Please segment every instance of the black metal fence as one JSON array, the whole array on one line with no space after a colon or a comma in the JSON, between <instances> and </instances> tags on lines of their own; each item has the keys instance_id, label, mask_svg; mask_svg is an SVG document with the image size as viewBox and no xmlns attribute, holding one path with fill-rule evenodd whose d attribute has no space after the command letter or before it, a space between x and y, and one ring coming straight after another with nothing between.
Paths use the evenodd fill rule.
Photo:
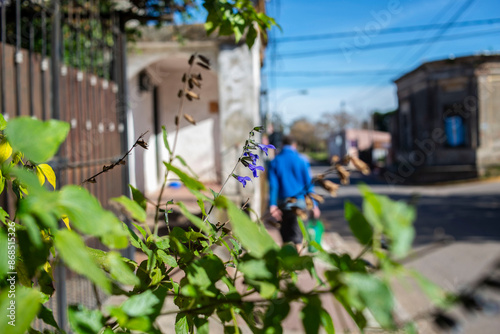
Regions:
<instances>
[{"instance_id":1,"label":"black metal fence","mask_svg":"<svg viewBox=\"0 0 500 334\"><path fill-rule=\"evenodd\" d=\"M103 165L117 160L127 149L126 94L126 41L123 18L109 6L111 2L75 0L60 1L56 0L9 1L1 0L0 13L0 109L5 118L29 116L41 119L59 119L71 123L71 130L57 157L50 163L56 172L59 187L68 184L79 184L85 179L101 170ZM60 266L56 271L56 293L47 307L53 308L60 324L66 324L66 306L70 303L82 303L89 307L95 307L98 301L90 283ZM86 187L106 206L109 199L128 192L128 177L126 167L102 175L96 184L86 183ZM12 196L3 196L2 207L12 210L15 204Z\"/></svg>"}]
</instances>

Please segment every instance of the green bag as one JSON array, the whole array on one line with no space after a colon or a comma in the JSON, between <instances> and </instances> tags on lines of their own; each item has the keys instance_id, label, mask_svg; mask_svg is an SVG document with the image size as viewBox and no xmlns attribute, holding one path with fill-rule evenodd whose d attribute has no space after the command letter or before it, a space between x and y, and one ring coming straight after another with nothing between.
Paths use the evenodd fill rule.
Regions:
<instances>
[{"instance_id":1,"label":"green bag","mask_svg":"<svg viewBox=\"0 0 500 334\"><path fill-rule=\"evenodd\" d=\"M310 219L307 221L306 228L311 241L314 241L321 245L321 241L324 231L324 224L318 219ZM311 252L316 252L317 250L316 248L310 245L309 244L308 251Z\"/></svg>"}]
</instances>

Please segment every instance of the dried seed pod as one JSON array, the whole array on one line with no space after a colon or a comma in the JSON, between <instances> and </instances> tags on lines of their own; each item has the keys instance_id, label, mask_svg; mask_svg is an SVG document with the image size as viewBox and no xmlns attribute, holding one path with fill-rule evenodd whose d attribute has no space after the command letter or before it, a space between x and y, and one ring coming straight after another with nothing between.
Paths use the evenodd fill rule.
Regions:
<instances>
[{"instance_id":1,"label":"dried seed pod","mask_svg":"<svg viewBox=\"0 0 500 334\"><path fill-rule=\"evenodd\" d=\"M120 160L119 163L121 165L125 165L126 164L126 160Z\"/></svg>"},{"instance_id":2,"label":"dried seed pod","mask_svg":"<svg viewBox=\"0 0 500 334\"><path fill-rule=\"evenodd\" d=\"M185 82L186 82L187 77L186 73L184 73L182 79L183 84Z\"/></svg>"},{"instance_id":3,"label":"dried seed pod","mask_svg":"<svg viewBox=\"0 0 500 334\"><path fill-rule=\"evenodd\" d=\"M186 120L190 123L194 125L196 125L196 122L192 116L188 114L185 114L183 115Z\"/></svg>"},{"instance_id":4,"label":"dried seed pod","mask_svg":"<svg viewBox=\"0 0 500 334\"><path fill-rule=\"evenodd\" d=\"M306 205L308 210L312 210L314 206L314 205L313 201L309 195L306 195L305 198Z\"/></svg>"},{"instance_id":5,"label":"dried seed pod","mask_svg":"<svg viewBox=\"0 0 500 334\"><path fill-rule=\"evenodd\" d=\"M142 140L138 140L137 142L137 146L138 145L144 148L144 149L148 149L148 145L146 141L145 143L145 141L141 139Z\"/></svg>"},{"instance_id":6,"label":"dried seed pod","mask_svg":"<svg viewBox=\"0 0 500 334\"><path fill-rule=\"evenodd\" d=\"M182 97L184 93L183 94L183 90L179 90L178 94L177 94L180 99Z\"/></svg>"},{"instance_id":7,"label":"dried seed pod","mask_svg":"<svg viewBox=\"0 0 500 334\"><path fill-rule=\"evenodd\" d=\"M303 220L307 220L308 218L308 217L307 213L303 210L299 208L295 207L293 207L292 210L294 213L295 214Z\"/></svg>"},{"instance_id":8,"label":"dried seed pod","mask_svg":"<svg viewBox=\"0 0 500 334\"><path fill-rule=\"evenodd\" d=\"M200 60L208 66L210 66L210 60L206 57L200 54L199 53L198 57Z\"/></svg>"},{"instance_id":9,"label":"dried seed pod","mask_svg":"<svg viewBox=\"0 0 500 334\"><path fill-rule=\"evenodd\" d=\"M188 64L191 65L192 65L195 59L195 55L193 55L195 54L191 55L188 61Z\"/></svg>"},{"instance_id":10,"label":"dried seed pod","mask_svg":"<svg viewBox=\"0 0 500 334\"><path fill-rule=\"evenodd\" d=\"M177 116L175 116L175 121L174 122L176 126L179 124L179 117Z\"/></svg>"},{"instance_id":11,"label":"dried seed pod","mask_svg":"<svg viewBox=\"0 0 500 334\"><path fill-rule=\"evenodd\" d=\"M349 163L351 159L352 158L348 155L346 155L342 158L341 163L342 165L346 165L349 164Z\"/></svg>"},{"instance_id":12,"label":"dried seed pod","mask_svg":"<svg viewBox=\"0 0 500 334\"><path fill-rule=\"evenodd\" d=\"M292 198L287 198L286 201L286 203L296 203L297 201L298 200L294 197L290 197Z\"/></svg>"},{"instance_id":13,"label":"dried seed pod","mask_svg":"<svg viewBox=\"0 0 500 334\"><path fill-rule=\"evenodd\" d=\"M199 88L201 88L201 82L200 84L199 80L192 76L189 80L191 85L194 85L198 87Z\"/></svg>"},{"instance_id":14,"label":"dried seed pod","mask_svg":"<svg viewBox=\"0 0 500 334\"><path fill-rule=\"evenodd\" d=\"M95 184L96 183L96 179L95 178L91 178L87 180L88 183L92 183Z\"/></svg>"},{"instance_id":15,"label":"dried seed pod","mask_svg":"<svg viewBox=\"0 0 500 334\"><path fill-rule=\"evenodd\" d=\"M106 171L112 168L111 166L104 165L102 169L104 171Z\"/></svg>"},{"instance_id":16,"label":"dried seed pod","mask_svg":"<svg viewBox=\"0 0 500 334\"><path fill-rule=\"evenodd\" d=\"M186 95L186 98L190 101L194 100L193 99L190 95Z\"/></svg>"},{"instance_id":17,"label":"dried seed pod","mask_svg":"<svg viewBox=\"0 0 500 334\"><path fill-rule=\"evenodd\" d=\"M325 178L325 174L319 174L315 176L314 175L314 180L321 180Z\"/></svg>"},{"instance_id":18,"label":"dried seed pod","mask_svg":"<svg viewBox=\"0 0 500 334\"><path fill-rule=\"evenodd\" d=\"M321 196L315 193L309 193L308 195L313 199L318 202L320 203L324 203L324 198Z\"/></svg>"},{"instance_id":19,"label":"dried seed pod","mask_svg":"<svg viewBox=\"0 0 500 334\"><path fill-rule=\"evenodd\" d=\"M338 155L334 155L333 157L332 155L331 162L332 165L335 164L340 161L340 159Z\"/></svg>"},{"instance_id":20,"label":"dried seed pod","mask_svg":"<svg viewBox=\"0 0 500 334\"><path fill-rule=\"evenodd\" d=\"M356 157L351 157L351 161L357 170L359 170L362 174L367 175L370 173L370 169L368 165L363 161Z\"/></svg>"},{"instance_id":21,"label":"dried seed pod","mask_svg":"<svg viewBox=\"0 0 500 334\"><path fill-rule=\"evenodd\" d=\"M202 77L201 73L196 74L198 75L193 75L194 78L200 81L202 81Z\"/></svg>"},{"instance_id":22,"label":"dried seed pod","mask_svg":"<svg viewBox=\"0 0 500 334\"><path fill-rule=\"evenodd\" d=\"M191 91L186 91L186 97L191 97L193 99L200 99L199 95Z\"/></svg>"},{"instance_id":23,"label":"dried seed pod","mask_svg":"<svg viewBox=\"0 0 500 334\"><path fill-rule=\"evenodd\" d=\"M344 184L344 185L349 183L349 179L350 173L342 166L337 164L336 166L335 164L335 168L340 178L342 184Z\"/></svg>"},{"instance_id":24,"label":"dried seed pod","mask_svg":"<svg viewBox=\"0 0 500 334\"><path fill-rule=\"evenodd\" d=\"M321 184L322 187L330 193L330 195L335 197L337 196L337 192L340 186L340 185L328 180L321 180L320 184Z\"/></svg>"},{"instance_id":25,"label":"dried seed pod","mask_svg":"<svg viewBox=\"0 0 500 334\"><path fill-rule=\"evenodd\" d=\"M210 67L207 65L201 62L197 62L197 66L198 65L203 68L209 70L210 70Z\"/></svg>"},{"instance_id":26,"label":"dried seed pod","mask_svg":"<svg viewBox=\"0 0 500 334\"><path fill-rule=\"evenodd\" d=\"M194 86L191 79L189 79L188 82L189 89L193 89L194 87Z\"/></svg>"}]
</instances>

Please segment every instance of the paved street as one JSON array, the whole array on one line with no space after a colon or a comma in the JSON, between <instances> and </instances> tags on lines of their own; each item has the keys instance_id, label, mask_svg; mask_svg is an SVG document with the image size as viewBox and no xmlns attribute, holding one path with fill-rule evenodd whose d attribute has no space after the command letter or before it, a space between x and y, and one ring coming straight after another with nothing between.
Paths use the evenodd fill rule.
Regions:
<instances>
[{"instance_id":1,"label":"paved street","mask_svg":"<svg viewBox=\"0 0 500 334\"><path fill-rule=\"evenodd\" d=\"M362 201L356 186L359 182L367 183L375 193L384 194L394 199L409 201L416 204L417 209L415 249L423 252L421 256L408 262L408 266L417 269L427 277L444 288L455 292L474 287L485 275L498 273L500 269L500 180L494 180L456 184L425 186L390 186L372 177L364 177L356 174L352 176L351 185L341 187L337 198L329 198L321 205L322 217L327 231L339 233L347 243L355 243L343 215L344 201L349 200L360 206ZM460 323L461 333L499 333L500 319L497 307L489 305L488 312L472 315L459 307L449 311ZM395 293L398 297L399 309L399 317L409 318L429 308L429 304L424 299L422 295L401 286ZM483 299L500 301L500 295L498 288L494 289L482 285L473 291ZM420 333L442 333L423 321L419 327ZM435 242L445 235L452 242L444 245ZM324 166L313 166L313 174L318 174L325 170Z\"/></svg>"}]
</instances>

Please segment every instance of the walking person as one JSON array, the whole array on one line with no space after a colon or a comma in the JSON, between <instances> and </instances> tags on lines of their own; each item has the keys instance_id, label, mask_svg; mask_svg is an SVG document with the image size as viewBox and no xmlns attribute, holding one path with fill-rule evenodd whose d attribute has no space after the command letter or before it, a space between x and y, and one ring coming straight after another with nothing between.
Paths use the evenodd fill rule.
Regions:
<instances>
[{"instance_id":1,"label":"walking person","mask_svg":"<svg viewBox=\"0 0 500 334\"><path fill-rule=\"evenodd\" d=\"M299 250L303 240L303 236L299 226L294 208L298 208L306 212L307 210L305 199L305 195L313 192L313 187L309 164L306 159L297 152L297 143L292 136L285 136L283 139L283 147L280 153L271 162L268 170L269 180L270 204L270 212L274 219L281 222L280 233L284 243L291 242L295 244ZM320 211L316 203L314 203L313 214L314 218L319 218Z\"/></svg>"}]
</instances>

